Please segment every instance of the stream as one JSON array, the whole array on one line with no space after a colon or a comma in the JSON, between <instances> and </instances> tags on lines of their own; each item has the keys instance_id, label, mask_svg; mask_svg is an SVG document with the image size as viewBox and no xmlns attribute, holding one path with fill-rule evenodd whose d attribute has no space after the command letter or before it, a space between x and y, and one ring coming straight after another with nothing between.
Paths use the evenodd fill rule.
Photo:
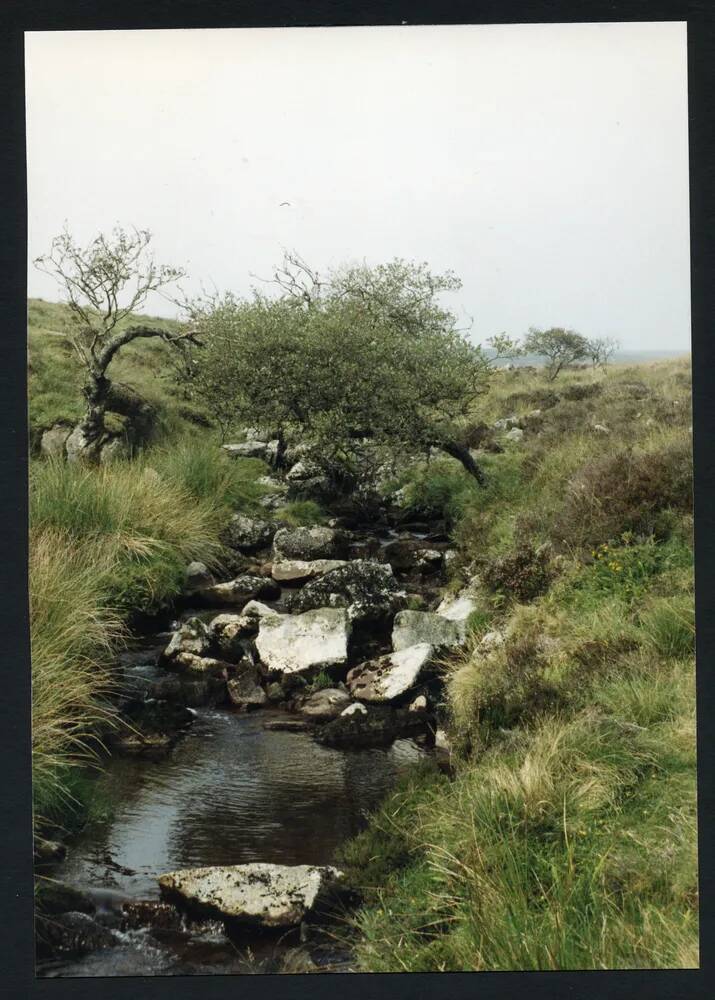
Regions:
<instances>
[{"instance_id":1,"label":"stream","mask_svg":"<svg viewBox=\"0 0 715 1000\"><path fill-rule=\"evenodd\" d=\"M418 739L400 738L387 747L360 749L328 748L317 743L309 733L264 729L265 721L286 717L285 711L270 707L247 713L223 705L193 709L194 719L168 752L155 756L110 756L95 780L98 800L112 802L112 819L92 824L70 842L66 858L47 867L46 874L89 895L97 908L94 919L114 932L114 945L77 957L55 957L38 963L37 974L43 977L70 977L274 972L279 971L349 971L351 954L339 925L306 929L275 932L246 929L229 932L221 921L192 922L185 916L170 926L151 924L127 930L122 907L129 901L160 901L157 876L179 869L260 861L292 865L333 863L337 848L364 826L366 813L378 805L402 774L429 752ZM158 631L141 639L125 659L125 673L150 678L162 670L153 664L170 633ZM202 616L211 617L227 608L202 609ZM295 957L310 968L294 967Z\"/></svg>"}]
</instances>

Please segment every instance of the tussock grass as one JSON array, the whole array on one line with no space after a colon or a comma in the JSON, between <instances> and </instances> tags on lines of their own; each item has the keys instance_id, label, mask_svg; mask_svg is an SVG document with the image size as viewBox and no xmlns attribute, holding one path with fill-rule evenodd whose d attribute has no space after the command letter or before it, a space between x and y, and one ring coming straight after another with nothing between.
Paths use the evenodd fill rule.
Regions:
<instances>
[{"instance_id":1,"label":"tussock grass","mask_svg":"<svg viewBox=\"0 0 715 1000\"><path fill-rule=\"evenodd\" d=\"M261 462L234 462L200 440L180 442L175 451L161 449L147 452L143 459L97 467L49 461L33 462L30 479L31 551L30 562L33 682L33 778L37 817L61 814L71 796L73 765L84 763L96 747L96 726L111 721L112 656L124 634L126 622L138 612L151 613L161 609L181 591L187 562L197 558L212 566L220 560L222 549L218 536L233 509L253 510L262 491L256 480L266 470Z\"/></svg>"}]
</instances>

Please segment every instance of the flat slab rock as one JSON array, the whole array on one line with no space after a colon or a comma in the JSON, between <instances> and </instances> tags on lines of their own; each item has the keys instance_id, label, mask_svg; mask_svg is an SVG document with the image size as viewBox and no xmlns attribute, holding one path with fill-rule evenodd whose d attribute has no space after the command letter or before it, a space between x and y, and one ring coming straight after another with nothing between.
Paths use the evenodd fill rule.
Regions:
<instances>
[{"instance_id":1,"label":"flat slab rock","mask_svg":"<svg viewBox=\"0 0 715 1000\"><path fill-rule=\"evenodd\" d=\"M456 648L466 641L466 621L449 619L443 615L427 612L404 610L396 615L393 626L392 639L393 650L398 651L422 643L428 643L434 647Z\"/></svg>"},{"instance_id":2,"label":"flat slab rock","mask_svg":"<svg viewBox=\"0 0 715 1000\"><path fill-rule=\"evenodd\" d=\"M272 566L272 576L275 581L282 582L299 582L312 579L346 564L344 560L328 559L304 560L297 559L289 560L275 561Z\"/></svg>"},{"instance_id":3,"label":"flat slab rock","mask_svg":"<svg viewBox=\"0 0 715 1000\"><path fill-rule=\"evenodd\" d=\"M262 616L255 644L259 657L269 671L287 674L316 671L322 668L346 664L348 656L348 642L351 630L351 626L346 609L340 608L322 608L301 614L291 615L274 614Z\"/></svg>"},{"instance_id":4,"label":"flat slab rock","mask_svg":"<svg viewBox=\"0 0 715 1000\"><path fill-rule=\"evenodd\" d=\"M433 657L434 649L429 643L421 643L382 656L359 665L348 672L346 683L353 698L369 702L389 702L395 700L408 691L417 683L423 670L429 665Z\"/></svg>"},{"instance_id":5,"label":"flat slab rock","mask_svg":"<svg viewBox=\"0 0 715 1000\"><path fill-rule=\"evenodd\" d=\"M472 597L465 593L461 593L455 597L447 597L441 602L436 611L436 614L449 620L461 622L466 621L471 613L475 610L477 606L476 602Z\"/></svg>"},{"instance_id":6,"label":"flat slab rock","mask_svg":"<svg viewBox=\"0 0 715 1000\"><path fill-rule=\"evenodd\" d=\"M332 866L287 866L265 863L252 863L240 865L198 868L164 874L157 879L163 894L178 897L189 907L194 906L223 918L233 919L266 927L287 927L299 924L314 907L321 896L338 884L344 874Z\"/></svg>"}]
</instances>

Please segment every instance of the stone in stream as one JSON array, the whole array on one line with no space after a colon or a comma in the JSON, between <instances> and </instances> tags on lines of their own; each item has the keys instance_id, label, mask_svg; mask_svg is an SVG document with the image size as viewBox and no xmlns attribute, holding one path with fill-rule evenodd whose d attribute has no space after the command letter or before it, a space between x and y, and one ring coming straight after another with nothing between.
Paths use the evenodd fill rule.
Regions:
<instances>
[{"instance_id":1,"label":"stone in stream","mask_svg":"<svg viewBox=\"0 0 715 1000\"><path fill-rule=\"evenodd\" d=\"M301 614L293 615L272 614L263 616L260 620L258 635L255 642L260 659L269 671L284 674L313 672L346 664L351 626L346 610L339 608L321 608Z\"/></svg>"},{"instance_id":2,"label":"stone in stream","mask_svg":"<svg viewBox=\"0 0 715 1000\"><path fill-rule=\"evenodd\" d=\"M85 912L65 912L51 917L38 916L36 923L37 949L39 957L71 956L76 957L120 944L120 941L114 931L101 925Z\"/></svg>"},{"instance_id":3,"label":"stone in stream","mask_svg":"<svg viewBox=\"0 0 715 1000\"><path fill-rule=\"evenodd\" d=\"M260 674L256 667L249 665L236 676L231 678L227 682L227 688L230 701L235 705L241 708L248 709L260 707L266 704L268 700L266 693L260 684Z\"/></svg>"},{"instance_id":4,"label":"stone in stream","mask_svg":"<svg viewBox=\"0 0 715 1000\"><path fill-rule=\"evenodd\" d=\"M395 709L390 705L371 705L369 709L357 702L339 716L319 727L313 732L313 737L319 744L334 747L347 747L352 748L388 745L400 736L425 732L425 712L410 712L405 709Z\"/></svg>"},{"instance_id":5,"label":"stone in stream","mask_svg":"<svg viewBox=\"0 0 715 1000\"><path fill-rule=\"evenodd\" d=\"M290 866L265 863L250 863L231 866L205 867L167 873L157 879L163 895L168 898L178 898L187 908L225 919L240 921L269 928L297 926L317 903L335 890L344 874L334 867L302 865Z\"/></svg>"},{"instance_id":6,"label":"stone in stream","mask_svg":"<svg viewBox=\"0 0 715 1000\"><path fill-rule=\"evenodd\" d=\"M356 699L369 702L390 702L399 698L415 686L434 658L434 649L429 643L422 643L381 656L355 667L348 672L346 683L351 694Z\"/></svg>"},{"instance_id":7,"label":"stone in stream","mask_svg":"<svg viewBox=\"0 0 715 1000\"><path fill-rule=\"evenodd\" d=\"M232 518L222 534L222 542L229 547L245 553L253 552L266 547L270 544L277 527L275 523L254 518L241 514L236 514Z\"/></svg>"},{"instance_id":8,"label":"stone in stream","mask_svg":"<svg viewBox=\"0 0 715 1000\"><path fill-rule=\"evenodd\" d=\"M351 703L351 697L347 692L338 688L324 688L313 693L300 703L299 710L302 714L317 721L329 720L341 714L344 709Z\"/></svg>"},{"instance_id":9,"label":"stone in stream","mask_svg":"<svg viewBox=\"0 0 715 1000\"><path fill-rule=\"evenodd\" d=\"M324 559L310 560L295 560L274 561L271 570L273 579L279 582L290 582L297 583L312 579L346 564L345 560Z\"/></svg>"},{"instance_id":10,"label":"stone in stream","mask_svg":"<svg viewBox=\"0 0 715 1000\"><path fill-rule=\"evenodd\" d=\"M423 573L434 572L440 568L442 563L442 553L429 547L419 540L410 538L399 538L385 545L382 552L384 558L397 572L406 572L417 570Z\"/></svg>"},{"instance_id":11,"label":"stone in stream","mask_svg":"<svg viewBox=\"0 0 715 1000\"><path fill-rule=\"evenodd\" d=\"M403 610L396 615L393 626L392 639L393 650L398 651L422 643L427 643L438 648L454 648L465 644L467 631L465 621L454 621L435 613L419 611Z\"/></svg>"},{"instance_id":12,"label":"stone in stream","mask_svg":"<svg viewBox=\"0 0 715 1000\"><path fill-rule=\"evenodd\" d=\"M299 611L306 611L313 608L345 608L351 622L380 621L391 617L406 604L406 594L397 584L390 565L368 560L353 560L338 568L329 571L307 583L299 593L291 597L290 608Z\"/></svg>"},{"instance_id":13,"label":"stone in stream","mask_svg":"<svg viewBox=\"0 0 715 1000\"><path fill-rule=\"evenodd\" d=\"M333 559L342 557L345 553L346 539L344 532L327 527L316 526L312 527L282 528L276 532L273 541L274 562L291 560L311 561L321 559Z\"/></svg>"},{"instance_id":14,"label":"stone in stream","mask_svg":"<svg viewBox=\"0 0 715 1000\"><path fill-rule=\"evenodd\" d=\"M170 641L159 657L161 663L165 665L173 665L179 654L189 654L199 657L206 655L210 648L210 639L207 627L200 619L194 617L187 620L174 632Z\"/></svg>"},{"instance_id":15,"label":"stone in stream","mask_svg":"<svg viewBox=\"0 0 715 1000\"><path fill-rule=\"evenodd\" d=\"M270 600L280 596L280 587L271 579L260 575L243 574L230 581L215 584L203 588L198 592L203 600L209 603L226 604L241 604L247 601L261 598Z\"/></svg>"}]
</instances>

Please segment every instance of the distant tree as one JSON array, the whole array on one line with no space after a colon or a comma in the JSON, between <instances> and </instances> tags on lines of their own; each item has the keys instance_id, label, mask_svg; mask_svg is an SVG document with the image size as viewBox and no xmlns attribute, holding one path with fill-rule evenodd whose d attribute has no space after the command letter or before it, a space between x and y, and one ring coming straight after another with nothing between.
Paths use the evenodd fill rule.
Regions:
<instances>
[{"instance_id":1,"label":"distant tree","mask_svg":"<svg viewBox=\"0 0 715 1000\"><path fill-rule=\"evenodd\" d=\"M612 338L596 338L588 341L588 355L594 368L600 366L605 368L609 363L620 346L618 341Z\"/></svg>"},{"instance_id":2,"label":"distant tree","mask_svg":"<svg viewBox=\"0 0 715 1000\"><path fill-rule=\"evenodd\" d=\"M326 459L351 465L366 442L408 449L438 447L459 460L469 473L483 483L483 473L467 449L459 443L458 427L490 384L491 368L483 352L457 329L455 317L438 302L441 293L461 286L453 274L434 275L426 266L397 260L381 266L355 265L339 269L322 280L296 255L289 255L274 276L279 295L272 298L258 291L247 301L228 295L193 302L190 319L203 345L200 352L191 352L190 379L194 391L210 404L224 429L245 421L277 429L281 441L290 430L312 439Z\"/></svg>"},{"instance_id":3,"label":"distant tree","mask_svg":"<svg viewBox=\"0 0 715 1000\"><path fill-rule=\"evenodd\" d=\"M86 458L95 458L106 434L105 415L107 411L131 415L141 402L129 387L114 383L107 374L111 362L125 345L139 338L159 338L170 343L193 339L194 335L190 328L173 334L160 327L141 324L127 325L133 314L143 306L148 294L177 281L184 273L179 269L156 264L148 250L152 235L146 230L126 230L117 226L109 236L100 233L85 247L79 246L67 229L53 239L49 253L34 260L36 267L54 278L63 287L70 316L67 336L85 373L83 392L86 403L85 414L79 426L82 438L81 449Z\"/></svg>"},{"instance_id":4,"label":"distant tree","mask_svg":"<svg viewBox=\"0 0 715 1000\"><path fill-rule=\"evenodd\" d=\"M538 355L547 358L547 375L549 380L553 381L564 367L586 358L590 356L589 342L586 338L574 331L561 328L551 328L545 331L531 328L523 343L525 353Z\"/></svg>"},{"instance_id":5,"label":"distant tree","mask_svg":"<svg viewBox=\"0 0 715 1000\"><path fill-rule=\"evenodd\" d=\"M516 340L503 332L488 339L486 344L490 351L489 358L490 364L494 365L503 360L511 360L524 354L524 347Z\"/></svg>"}]
</instances>

